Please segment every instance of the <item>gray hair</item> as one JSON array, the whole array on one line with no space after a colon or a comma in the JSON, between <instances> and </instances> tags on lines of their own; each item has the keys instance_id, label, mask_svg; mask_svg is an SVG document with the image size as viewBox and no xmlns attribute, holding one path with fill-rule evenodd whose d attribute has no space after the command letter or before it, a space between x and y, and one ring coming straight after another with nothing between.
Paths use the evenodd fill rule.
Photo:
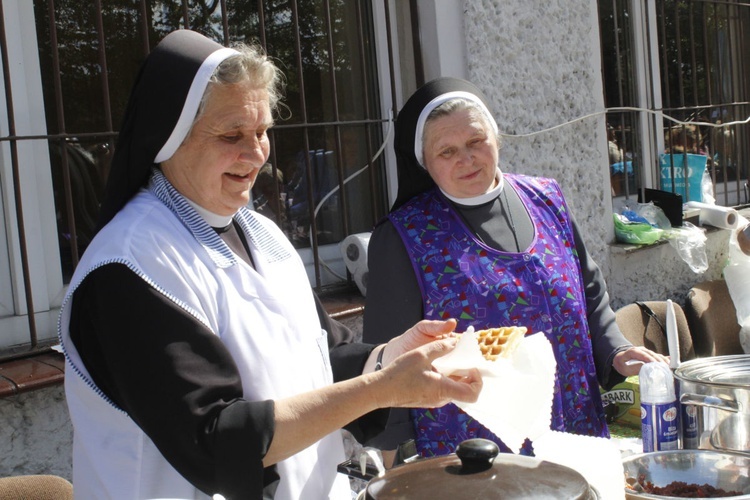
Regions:
<instances>
[{"instance_id":1,"label":"gray hair","mask_svg":"<svg viewBox=\"0 0 750 500\"><path fill-rule=\"evenodd\" d=\"M264 88L268 94L270 107L273 112L278 109L282 93L283 81L283 74L276 65L260 46L256 45L239 44L231 47L239 53L228 57L219 64L210 78L200 103L194 122L198 120L204 111L205 105L213 90L218 85L228 85L247 82L258 88Z\"/></svg>"},{"instance_id":2,"label":"gray hair","mask_svg":"<svg viewBox=\"0 0 750 500\"><path fill-rule=\"evenodd\" d=\"M458 97L449 100L437 106L430 112L425 120L425 130L431 122L437 119L451 114L458 111L469 110L473 116L480 119L490 133L494 133L499 150L501 146L501 138L496 128L493 124L494 118L487 115L487 111L477 102L462 97Z\"/></svg>"}]
</instances>

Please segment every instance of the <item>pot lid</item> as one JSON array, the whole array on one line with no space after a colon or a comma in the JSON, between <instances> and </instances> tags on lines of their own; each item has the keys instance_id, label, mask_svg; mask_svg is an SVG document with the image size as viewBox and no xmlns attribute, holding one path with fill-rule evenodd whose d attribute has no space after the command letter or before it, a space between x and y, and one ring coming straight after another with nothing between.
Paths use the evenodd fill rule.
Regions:
<instances>
[{"instance_id":1,"label":"pot lid","mask_svg":"<svg viewBox=\"0 0 750 500\"><path fill-rule=\"evenodd\" d=\"M498 454L498 447L494 442L484 439L471 439L461 443L455 454L420 460L395 467L368 484L365 498L375 500L391 500L421 498L440 499L529 499L575 499L596 500L598 495L581 474L568 467L532 457L504 453Z\"/></svg>"},{"instance_id":2,"label":"pot lid","mask_svg":"<svg viewBox=\"0 0 750 500\"><path fill-rule=\"evenodd\" d=\"M729 355L695 359L682 363L675 371L675 377L682 380L707 384L750 388L750 355Z\"/></svg>"}]
</instances>

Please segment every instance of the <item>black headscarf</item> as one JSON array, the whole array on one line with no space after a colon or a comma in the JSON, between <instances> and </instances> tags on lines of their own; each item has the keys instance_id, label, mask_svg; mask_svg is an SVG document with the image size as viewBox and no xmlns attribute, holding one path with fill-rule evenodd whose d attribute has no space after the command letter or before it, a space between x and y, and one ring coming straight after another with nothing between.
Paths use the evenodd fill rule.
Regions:
<instances>
[{"instance_id":1,"label":"black headscarf","mask_svg":"<svg viewBox=\"0 0 750 500\"><path fill-rule=\"evenodd\" d=\"M170 158L184 139L192 124L209 79L220 62L237 52L207 38L199 33L187 30L177 30L167 35L150 53L141 67L131 92L125 112L99 215L98 230L105 226L146 182L154 165Z\"/></svg>"},{"instance_id":2,"label":"black headscarf","mask_svg":"<svg viewBox=\"0 0 750 500\"><path fill-rule=\"evenodd\" d=\"M449 77L443 77L431 81L419 88L406 102L397 116L395 127L394 147L397 161L398 183L398 191L396 200L390 210L395 210L415 196L435 186L434 182L426 170L420 163L415 152L415 144L419 140L418 148L422 149L421 138L416 137L418 123L422 114L429 114L435 106L430 105L434 101L445 94L459 92L470 94L472 98L488 108L487 102L482 93L476 86L465 80ZM486 111L491 122L494 126L495 122L490 112Z\"/></svg>"}]
</instances>

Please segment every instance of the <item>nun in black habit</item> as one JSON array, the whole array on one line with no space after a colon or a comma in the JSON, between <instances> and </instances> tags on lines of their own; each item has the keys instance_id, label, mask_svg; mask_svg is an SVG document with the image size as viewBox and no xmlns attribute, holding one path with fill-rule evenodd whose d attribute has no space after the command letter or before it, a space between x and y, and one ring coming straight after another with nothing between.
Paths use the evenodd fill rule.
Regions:
<instances>
[{"instance_id":1,"label":"nun in black habit","mask_svg":"<svg viewBox=\"0 0 750 500\"><path fill-rule=\"evenodd\" d=\"M351 333L328 317L314 296L299 256L275 224L247 208L253 181L270 154L267 133L278 96L279 71L257 48L226 48L192 31L180 30L167 35L150 54L139 72L126 110L101 211L100 229L76 268L60 314L59 331L67 363L66 396L74 429L73 480L77 498L206 498L216 493L228 498L350 498L348 479L336 472L336 465L345 459L339 428L371 412L348 427L362 440L384 414L373 410L390 406L440 405L452 399L475 401L482 384L477 372L460 381L434 375L430 362L451 349L454 341L442 338L456 325L453 321L421 322L385 347L351 342Z\"/></svg>"},{"instance_id":2,"label":"nun in black habit","mask_svg":"<svg viewBox=\"0 0 750 500\"><path fill-rule=\"evenodd\" d=\"M589 255L556 181L502 173L498 162L500 139L495 121L480 90L468 81L442 77L424 85L411 96L397 116L394 144L398 170L398 194L390 214L375 227L368 247L369 275L364 321L364 342L385 342L406 326L422 319L458 319L457 332L505 326L526 326L528 334L542 331L552 344L558 361L558 395L553 403L552 429L598 436L608 436L597 385L609 387L638 371L624 363L632 358L647 361L664 360L663 356L630 344L618 329L601 272ZM413 437L423 457L451 453L463 438L482 437L495 440L505 451L509 451L497 437L452 404L440 409L392 412L387 431L368 443L388 450ZM531 444L527 442L522 453L533 453Z\"/></svg>"}]
</instances>

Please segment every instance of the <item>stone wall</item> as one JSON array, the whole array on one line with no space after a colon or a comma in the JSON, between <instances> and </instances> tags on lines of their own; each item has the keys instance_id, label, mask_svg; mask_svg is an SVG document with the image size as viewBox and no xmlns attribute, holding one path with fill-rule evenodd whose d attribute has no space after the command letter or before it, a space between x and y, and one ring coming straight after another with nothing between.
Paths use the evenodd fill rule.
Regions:
<instances>
[{"instance_id":1,"label":"stone wall","mask_svg":"<svg viewBox=\"0 0 750 500\"><path fill-rule=\"evenodd\" d=\"M0 399L0 443L3 443L0 455L0 477L33 474L55 474L72 481L72 465L71 461L72 443L72 426L69 418L62 385L51 387Z\"/></svg>"}]
</instances>

